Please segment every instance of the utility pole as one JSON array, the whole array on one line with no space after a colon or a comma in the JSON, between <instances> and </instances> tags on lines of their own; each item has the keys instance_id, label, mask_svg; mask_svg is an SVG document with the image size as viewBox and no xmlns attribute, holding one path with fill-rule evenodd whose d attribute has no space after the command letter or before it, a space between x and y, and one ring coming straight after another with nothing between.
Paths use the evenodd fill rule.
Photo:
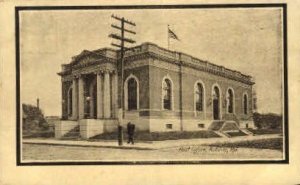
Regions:
<instances>
[{"instance_id":1,"label":"utility pole","mask_svg":"<svg viewBox=\"0 0 300 185\"><path fill-rule=\"evenodd\" d=\"M125 33L135 34L137 33L133 31L125 28L125 24L133 26L137 26L136 25L135 23L125 19L124 17L121 18L117 16L113 15L111 17L118 21L120 21L121 26L119 26L112 24L111 27L116 29L121 32L119 33L121 34L111 34L108 36L119 41L121 42L119 44L111 43L111 45L119 48L120 50L120 57L117 62L117 69L118 79L120 76L121 80L121 84L119 81L118 83L122 85L120 85L118 89L118 96L120 97L119 106L118 108L120 108L118 116L118 143L120 146L123 145L123 135L121 123L123 121L124 115L124 57L125 51L129 48L125 47L125 43L133 44L135 41L129 38L125 38Z\"/></svg>"}]
</instances>

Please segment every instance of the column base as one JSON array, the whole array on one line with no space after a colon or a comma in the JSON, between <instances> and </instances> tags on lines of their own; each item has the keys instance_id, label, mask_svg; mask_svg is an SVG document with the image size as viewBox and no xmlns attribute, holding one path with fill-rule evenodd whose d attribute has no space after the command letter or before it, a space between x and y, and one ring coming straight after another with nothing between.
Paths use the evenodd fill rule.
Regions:
<instances>
[{"instance_id":1,"label":"column base","mask_svg":"<svg viewBox=\"0 0 300 185\"><path fill-rule=\"evenodd\" d=\"M55 138L58 139L62 138L62 137L77 126L78 126L78 121L68 120L61 120L55 123Z\"/></svg>"},{"instance_id":2,"label":"column base","mask_svg":"<svg viewBox=\"0 0 300 185\"><path fill-rule=\"evenodd\" d=\"M115 132L117 129L117 127L118 123L116 119L82 119L79 121L80 129L80 135L83 139L87 139L103 133Z\"/></svg>"}]
</instances>

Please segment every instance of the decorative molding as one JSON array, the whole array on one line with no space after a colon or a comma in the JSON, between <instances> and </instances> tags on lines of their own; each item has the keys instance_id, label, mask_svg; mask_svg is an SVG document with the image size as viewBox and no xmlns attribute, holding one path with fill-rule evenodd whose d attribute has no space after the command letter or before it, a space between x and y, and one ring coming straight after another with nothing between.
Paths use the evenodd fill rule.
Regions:
<instances>
[{"instance_id":1,"label":"decorative molding","mask_svg":"<svg viewBox=\"0 0 300 185\"><path fill-rule=\"evenodd\" d=\"M147 60L143 59L145 60L138 60L129 62L125 65L124 69L131 69L149 65L155 67L168 70L179 73L180 72L179 67L177 64L173 64L168 62L162 61L156 60L158 59ZM212 74L203 71L199 71L207 74L206 76L205 74L205 79L214 80L215 82L215 78L210 75L212 75L216 76L218 78L224 78L224 80L231 81L236 84L236 83L244 88L251 89L251 85L248 85L242 82L241 82L223 77L218 75ZM184 74L193 75L199 78L200 78L204 79L202 74L196 69L188 67L183 67L182 69L182 73Z\"/></svg>"},{"instance_id":2,"label":"decorative molding","mask_svg":"<svg viewBox=\"0 0 300 185\"><path fill-rule=\"evenodd\" d=\"M196 69L202 71L210 73L237 81L250 85L251 85L255 84L250 80L250 77L239 72L228 69L222 66L220 66L204 61L202 61L193 57L184 54L181 56L185 56L186 60L181 61L175 56L172 57L174 58L167 57L161 54L156 53L149 51L143 51L145 52L140 52L135 55L132 55L125 58L126 61L131 61L148 58L149 57L155 59L162 60L169 63L178 65L182 64L184 66Z\"/></svg>"}]
</instances>

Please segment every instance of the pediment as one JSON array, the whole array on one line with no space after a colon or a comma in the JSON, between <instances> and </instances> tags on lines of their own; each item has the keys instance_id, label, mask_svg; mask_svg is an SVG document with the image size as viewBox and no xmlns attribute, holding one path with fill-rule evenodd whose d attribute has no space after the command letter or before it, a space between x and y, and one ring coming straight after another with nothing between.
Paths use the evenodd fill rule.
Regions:
<instances>
[{"instance_id":1,"label":"pediment","mask_svg":"<svg viewBox=\"0 0 300 185\"><path fill-rule=\"evenodd\" d=\"M94 63L94 62L103 58L103 56L99 55L98 55L95 53L85 50L83 51L78 55L74 57L73 56L73 61L71 63L72 66L85 66L91 64L89 63Z\"/></svg>"}]
</instances>

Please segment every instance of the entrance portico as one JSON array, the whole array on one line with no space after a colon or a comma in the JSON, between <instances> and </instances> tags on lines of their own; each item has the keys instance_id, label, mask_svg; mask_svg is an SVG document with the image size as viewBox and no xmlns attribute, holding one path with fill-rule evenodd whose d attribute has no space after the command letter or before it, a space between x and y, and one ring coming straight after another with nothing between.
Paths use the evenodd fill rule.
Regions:
<instances>
[{"instance_id":1,"label":"entrance portico","mask_svg":"<svg viewBox=\"0 0 300 185\"><path fill-rule=\"evenodd\" d=\"M116 74L114 71L100 71L100 72L88 74L82 74L78 76L74 76L72 82L72 93L69 93L73 96L67 99L71 99L72 105L71 112L73 113L68 117L74 120L87 119L105 119L116 118L113 112L112 108L117 106L117 100L115 95L117 86L115 78Z\"/></svg>"},{"instance_id":2,"label":"entrance portico","mask_svg":"<svg viewBox=\"0 0 300 185\"><path fill-rule=\"evenodd\" d=\"M80 133L81 137L85 138L92 137L86 130L93 130L92 128L87 129L87 127L95 127L97 131L93 131L94 135L104 132L105 127L116 127L117 114L116 114L114 109L117 108L117 77L117 73L113 70L98 70L98 71L87 73L73 74L70 87L71 94L69 92L65 98L72 106L68 106L68 112L70 112L68 119L70 120L77 121L80 126ZM113 124L115 125L106 126L104 125L106 123Z\"/></svg>"}]
</instances>

